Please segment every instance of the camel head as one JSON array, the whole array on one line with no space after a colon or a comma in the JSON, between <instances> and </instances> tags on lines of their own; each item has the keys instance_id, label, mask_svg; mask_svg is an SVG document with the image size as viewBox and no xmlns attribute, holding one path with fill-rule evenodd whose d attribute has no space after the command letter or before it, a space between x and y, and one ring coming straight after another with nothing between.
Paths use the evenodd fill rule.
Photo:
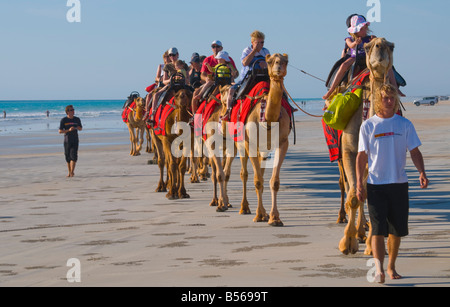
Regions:
<instances>
[{"instance_id":1,"label":"camel head","mask_svg":"<svg viewBox=\"0 0 450 307\"><path fill-rule=\"evenodd\" d=\"M143 98L141 97L139 97L135 99L136 107L141 109L144 108L145 104L145 102Z\"/></svg>"},{"instance_id":2,"label":"camel head","mask_svg":"<svg viewBox=\"0 0 450 307\"><path fill-rule=\"evenodd\" d=\"M268 70L271 80L283 80L287 73L288 55L286 54L282 54L276 53L272 55L266 55L266 61L268 64Z\"/></svg>"},{"instance_id":3,"label":"camel head","mask_svg":"<svg viewBox=\"0 0 450 307\"><path fill-rule=\"evenodd\" d=\"M393 63L393 54L394 44L388 41L384 38L373 38L370 42L365 44L364 47L366 54L366 64L370 71L374 73L377 77L385 76L388 70L392 67Z\"/></svg>"},{"instance_id":4,"label":"camel head","mask_svg":"<svg viewBox=\"0 0 450 307\"><path fill-rule=\"evenodd\" d=\"M191 105L192 96L192 92L188 89L181 89L176 92L174 96L174 102L175 108L188 109Z\"/></svg>"},{"instance_id":5,"label":"camel head","mask_svg":"<svg viewBox=\"0 0 450 307\"><path fill-rule=\"evenodd\" d=\"M229 94L229 90L231 86L232 85L221 85L219 88L221 101L222 105L222 107L227 107L227 102Z\"/></svg>"}]
</instances>

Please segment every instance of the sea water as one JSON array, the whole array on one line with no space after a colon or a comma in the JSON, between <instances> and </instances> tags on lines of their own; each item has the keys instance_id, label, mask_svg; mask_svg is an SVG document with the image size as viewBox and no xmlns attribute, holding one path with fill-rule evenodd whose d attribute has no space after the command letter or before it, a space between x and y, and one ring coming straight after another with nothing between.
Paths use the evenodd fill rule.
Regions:
<instances>
[{"instance_id":1,"label":"sea water","mask_svg":"<svg viewBox=\"0 0 450 307\"><path fill-rule=\"evenodd\" d=\"M81 119L83 129L80 133L80 150L87 148L96 148L101 146L120 145L129 145L129 134L128 129L122 118L124 99L115 100L38 100L16 101L0 101L0 155L8 155L30 151L34 153L45 153L62 151L63 138L58 132L61 119L66 116L64 108L68 105L74 105L75 115ZM294 108L300 108L311 114L318 115L323 114L322 108L324 104L322 99L295 99L297 106L291 103ZM300 110L294 113L296 121L300 121L307 115ZM3 118L3 111L7 113Z\"/></svg>"},{"instance_id":2,"label":"sea water","mask_svg":"<svg viewBox=\"0 0 450 307\"><path fill-rule=\"evenodd\" d=\"M0 101L0 135L46 133L58 133L59 125L61 119L66 116L64 108L68 105L73 105L75 112L75 116L80 117L83 127L83 133L96 132L100 132L109 133L121 131L128 131L126 126L121 117L125 100L121 99L115 100L38 100L16 101ZM322 99L301 99L294 99L298 107L291 103L293 107L298 109L299 107L310 114L319 115L323 114L322 108L324 104ZM294 113L296 121L305 116L309 116L300 110ZM7 112L5 118L3 111Z\"/></svg>"},{"instance_id":3,"label":"sea water","mask_svg":"<svg viewBox=\"0 0 450 307\"><path fill-rule=\"evenodd\" d=\"M59 125L62 118L66 116L65 107L72 104L75 110L75 115L81 119L84 133L100 130L106 132L128 129L121 119L122 107L125 100L53 100L49 101L43 100L37 100L35 101L0 101L0 135L41 133L45 132L54 133L58 133ZM2 113L6 111L6 116Z\"/></svg>"}]
</instances>

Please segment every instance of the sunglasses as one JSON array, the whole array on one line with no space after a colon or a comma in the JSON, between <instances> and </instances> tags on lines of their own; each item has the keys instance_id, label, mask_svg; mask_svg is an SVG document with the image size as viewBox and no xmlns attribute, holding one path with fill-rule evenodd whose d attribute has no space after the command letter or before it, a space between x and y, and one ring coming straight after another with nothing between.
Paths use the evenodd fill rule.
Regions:
<instances>
[{"instance_id":1,"label":"sunglasses","mask_svg":"<svg viewBox=\"0 0 450 307\"><path fill-rule=\"evenodd\" d=\"M220 48L222 46L216 45L212 45L211 48L216 49L216 48Z\"/></svg>"},{"instance_id":2,"label":"sunglasses","mask_svg":"<svg viewBox=\"0 0 450 307\"><path fill-rule=\"evenodd\" d=\"M178 54L169 54L169 57L173 57L177 55Z\"/></svg>"},{"instance_id":3,"label":"sunglasses","mask_svg":"<svg viewBox=\"0 0 450 307\"><path fill-rule=\"evenodd\" d=\"M71 112L75 110L74 109L70 109L67 111Z\"/></svg>"}]
</instances>

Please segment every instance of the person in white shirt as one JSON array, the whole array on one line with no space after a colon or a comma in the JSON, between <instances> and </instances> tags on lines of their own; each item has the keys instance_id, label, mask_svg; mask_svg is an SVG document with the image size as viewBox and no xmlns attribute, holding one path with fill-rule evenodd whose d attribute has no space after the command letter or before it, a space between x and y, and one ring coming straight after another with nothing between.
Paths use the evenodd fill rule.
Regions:
<instances>
[{"instance_id":1,"label":"person in white shirt","mask_svg":"<svg viewBox=\"0 0 450 307\"><path fill-rule=\"evenodd\" d=\"M265 56L270 54L269 50L264 47L265 37L264 33L256 30L250 34L251 40L251 46L246 47L243 51L241 57L242 69L240 75L240 77L232 87L230 88L227 103L227 109L225 114L221 118L228 121L230 120L231 111L233 106L233 98L234 94L239 87L246 76L252 65L256 60L260 59L264 60L265 66Z\"/></svg>"},{"instance_id":2,"label":"person in white shirt","mask_svg":"<svg viewBox=\"0 0 450 307\"><path fill-rule=\"evenodd\" d=\"M389 262L387 268L387 272L391 279L399 279L403 277L396 272L395 263L400 245L401 237L408 235L408 217L409 207L408 180L405 168L407 151L409 151L412 160L420 175L419 179L421 188L426 188L429 182L425 172L423 156L418 148L421 144L413 125L408 119L396 114L399 107L399 96L396 88L390 85L384 85L377 94L374 104L376 114L364 122L360 127L357 163L357 196L360 201L364 201L367 195L369 213L372 230L372 245L373 255L377 264L376 280L383 284L385 280L383 265L385 254L384 237L388 237ZM364 183L364 175L367 163L368 165L367 192Z\"/></svg>"}]
</instances>

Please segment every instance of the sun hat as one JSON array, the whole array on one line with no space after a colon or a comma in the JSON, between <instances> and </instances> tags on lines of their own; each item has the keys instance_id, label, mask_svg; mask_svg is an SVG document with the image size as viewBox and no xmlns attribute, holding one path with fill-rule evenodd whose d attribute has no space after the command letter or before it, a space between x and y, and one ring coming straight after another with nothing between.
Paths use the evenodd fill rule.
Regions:
<instances>
[{"instance_id":1,"label":"sun hat","mask_svg":"<svg viewBox=\"0 0 450 307\"><path fill-rule=\"evenodd\" d=\"M222 42L218 40L214 40L216 41L213 41L211 45L217 45L221 47L222 47Z\"/></svg>"},{"instance_id":2,"label":"sun hat","mask_svg":"<svg viewBox=\"0 0 450 307\"><path fill-rule=\"evenodd\" d=\"M215 57L215 59L223 59L227 62L230 62L230 59L228 53L225 51L220 51Z\"/></svg>"},{"instance_id":3,"label":"sun hat","mask_svg":"<svg viewBox=\"0 0 450 307\"><path fill-rule=\"evenodd\" d=\"M357 15L352 17L350 23L350 27L348 28L348 32L351 33L358 33L361 29L363 27L366 25L370 25L370 22L367 22L365 18L364 17L360 15Z\"/></svg>"}]
</instances>

